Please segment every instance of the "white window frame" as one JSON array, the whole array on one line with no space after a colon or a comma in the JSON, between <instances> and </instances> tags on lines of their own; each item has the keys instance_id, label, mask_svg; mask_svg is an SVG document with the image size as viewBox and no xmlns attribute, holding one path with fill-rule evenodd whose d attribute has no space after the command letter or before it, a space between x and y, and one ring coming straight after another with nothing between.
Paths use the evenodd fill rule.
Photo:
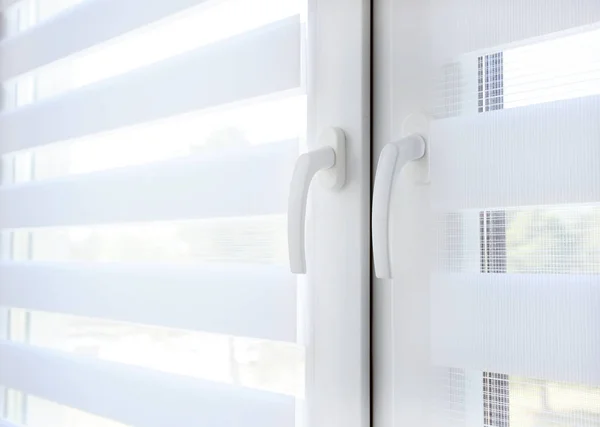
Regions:
<instances>
[{"instance_id":1,"label":"white window frame","mask_svg":"<svg viewBox=\"0 0 600 427\"><path fill-rule=\"evenodd\" d=\"M365 427L370 426L370 158L370 20L371 0L308 0L307 90L309 103L308 150L318 147L318 136L323 129L333 126L343 129L347 142L347 182L340 192L333 192L315 184L311 186L309 201L311 205L307 227L307 282L309 286L307 377L308 427L336 426L351 427Z\"/></svg>"}]
</instances>

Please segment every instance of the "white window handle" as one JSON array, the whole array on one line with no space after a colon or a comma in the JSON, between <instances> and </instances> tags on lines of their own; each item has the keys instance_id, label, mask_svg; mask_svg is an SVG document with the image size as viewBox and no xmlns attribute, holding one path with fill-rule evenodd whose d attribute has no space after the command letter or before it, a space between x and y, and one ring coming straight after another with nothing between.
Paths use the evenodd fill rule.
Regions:
<instances>
[{"instance_id":1,"label":"white window handle","mask_svg":"<svg viewBox=\"0 0 600 427\"><path fill-rule=\"evenodd\" d=\"M288 243L291 273L306 274L305 236L305 225L308 191L313 178L321 170L320 182L327 188L338 189L345 184L345 166L346 162L345 145L345 133L339 128L328 128L320 135L319 142L323 147L301 155L296 162L291 181L288 203Z\"/></svg>"},{"instance_id":2,"label":"white window handle","mask_svg":"<svg viewBox=\"0 0 600 427\"><path fill-rule=\"evenodd\" d=\"M377 167L374 186L372 213L372 236L375 273L378 278L391 278L391 264L389 244L389 218L391 191L396 170L400 171L408 162L422 158L425 153L425 141L423 137L417 134L413 134L396 142L388 143L381 151Z\"/></svg>"}]
</instances>

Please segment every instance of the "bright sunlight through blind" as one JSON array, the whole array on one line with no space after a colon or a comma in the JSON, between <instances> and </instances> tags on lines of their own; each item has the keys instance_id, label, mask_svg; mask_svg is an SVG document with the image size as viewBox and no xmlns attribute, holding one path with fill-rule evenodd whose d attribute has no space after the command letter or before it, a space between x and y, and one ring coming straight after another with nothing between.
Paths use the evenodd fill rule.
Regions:
<instances>
[{"instance_id":1,"label":"bright sunlight through blind","mask_svg":"<svg viewBox=\"0 0 600 427\"><path fill-rule=\"evenodd\" d=\"M15 0L2 3L0 149L2 171L0 191L0 426L46 427L285 426L301 425L303 418L304 375L303 307L301 289L287 268L286 221L287 186L295 158L305 141L306 121L302 50L306 33L304 3L298 0Z\"/></svg>"}]
</instances>

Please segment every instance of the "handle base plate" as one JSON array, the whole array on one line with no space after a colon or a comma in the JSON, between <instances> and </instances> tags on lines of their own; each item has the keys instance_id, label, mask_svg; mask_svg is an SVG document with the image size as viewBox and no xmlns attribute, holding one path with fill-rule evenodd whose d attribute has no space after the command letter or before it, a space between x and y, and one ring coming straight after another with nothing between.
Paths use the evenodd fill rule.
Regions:
<instances>
[{"instance_id":1,"label":"handle base plate","mask_svg":"<svg viewBox=\"0 0 600 427\"><path fill-rule=\"evenodd\" d=\"M344 186L346 179L346 136L342 129L333 127L324 130L319 137L319 146L329 146L333 148L335 153L336 159L334 166L328 169L320 171L318 178L321 185L325 188L335 190L339 190Z\"/></svg>"}]
</instances>

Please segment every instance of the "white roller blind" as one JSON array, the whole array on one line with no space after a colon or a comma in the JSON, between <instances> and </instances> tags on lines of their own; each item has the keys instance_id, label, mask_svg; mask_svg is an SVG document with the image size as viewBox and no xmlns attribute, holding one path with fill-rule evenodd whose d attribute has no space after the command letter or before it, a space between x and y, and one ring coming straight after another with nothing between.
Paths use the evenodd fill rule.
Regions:
<instances>
[{"instance_id":1,"label":"white roller blind","mask_svg":"<svg viewBox=\"0 0 600 427\"><path fill-rule=\"evenodd\" d=\"M381 143L388 143L416 129L427 135L427 158L405 168L394 183L391 238L393 283L379 283L388 296L384 303L392 326L386 333L389 369L390 417L378 427L415 425L487 427L600 426L600 202L598 165L600 160L600 3L596 1L537 1L435 0L428 2L393 0L381 2L380 22L385 30L377 71L381 73L379 109L388 114L380 122Z\"/></svg>"},{"instance_id":2,"label":"white roller blind","mask_svg":"<svg viewBox=\"0 0 600 427\"><path fill-rule=\"evenodd\" d=\"M481 4L486 25L479 30L486 41L474 40L480 50L471 53L464 50L470 44L461 33L451 46L461 50L449 61L434 50L434 60L454 63L454 69L443 76L443 90L434 90L434 106L444 105L443 114L434 114L430 129L431 208L437 221L438 239L435 271L430 280L432 299L432 358L444 365L507 374L507 388L514 376L569 383L580 393L584 386L600 386L599 373L600 347L597 312L600 307L596 205L600 200L597 185L597 151L600 129L597 121L600 68L599 12L596 3L577 2L576 6L558 1L543 16L535 16L533 1L499 9ZM446 44L450 39L433 30L432 38ZM585 410L600 416L600 401ZM479 244L469 238L469 234L479 234ZM559 393L555 399L567 399Z\"/></svg>"},{"instance_id":3,"label":"white roller blind","mask_svg":"<svg viewBox=\"0 0 600 427\"><path fill-rule=\"evenodd\" d=\"M34 427L285 426L304 425L306 301L297 280L288 270L285 228L288 185L295 159L306 145L307 109L303 56L306 31L306 3L298 0L19 0L2 4L3 37L0 41L0 80L2 84L2 109L0 113L0 154L3 158L0 191L0 425Z\"/></svg>"}]
</instances>

